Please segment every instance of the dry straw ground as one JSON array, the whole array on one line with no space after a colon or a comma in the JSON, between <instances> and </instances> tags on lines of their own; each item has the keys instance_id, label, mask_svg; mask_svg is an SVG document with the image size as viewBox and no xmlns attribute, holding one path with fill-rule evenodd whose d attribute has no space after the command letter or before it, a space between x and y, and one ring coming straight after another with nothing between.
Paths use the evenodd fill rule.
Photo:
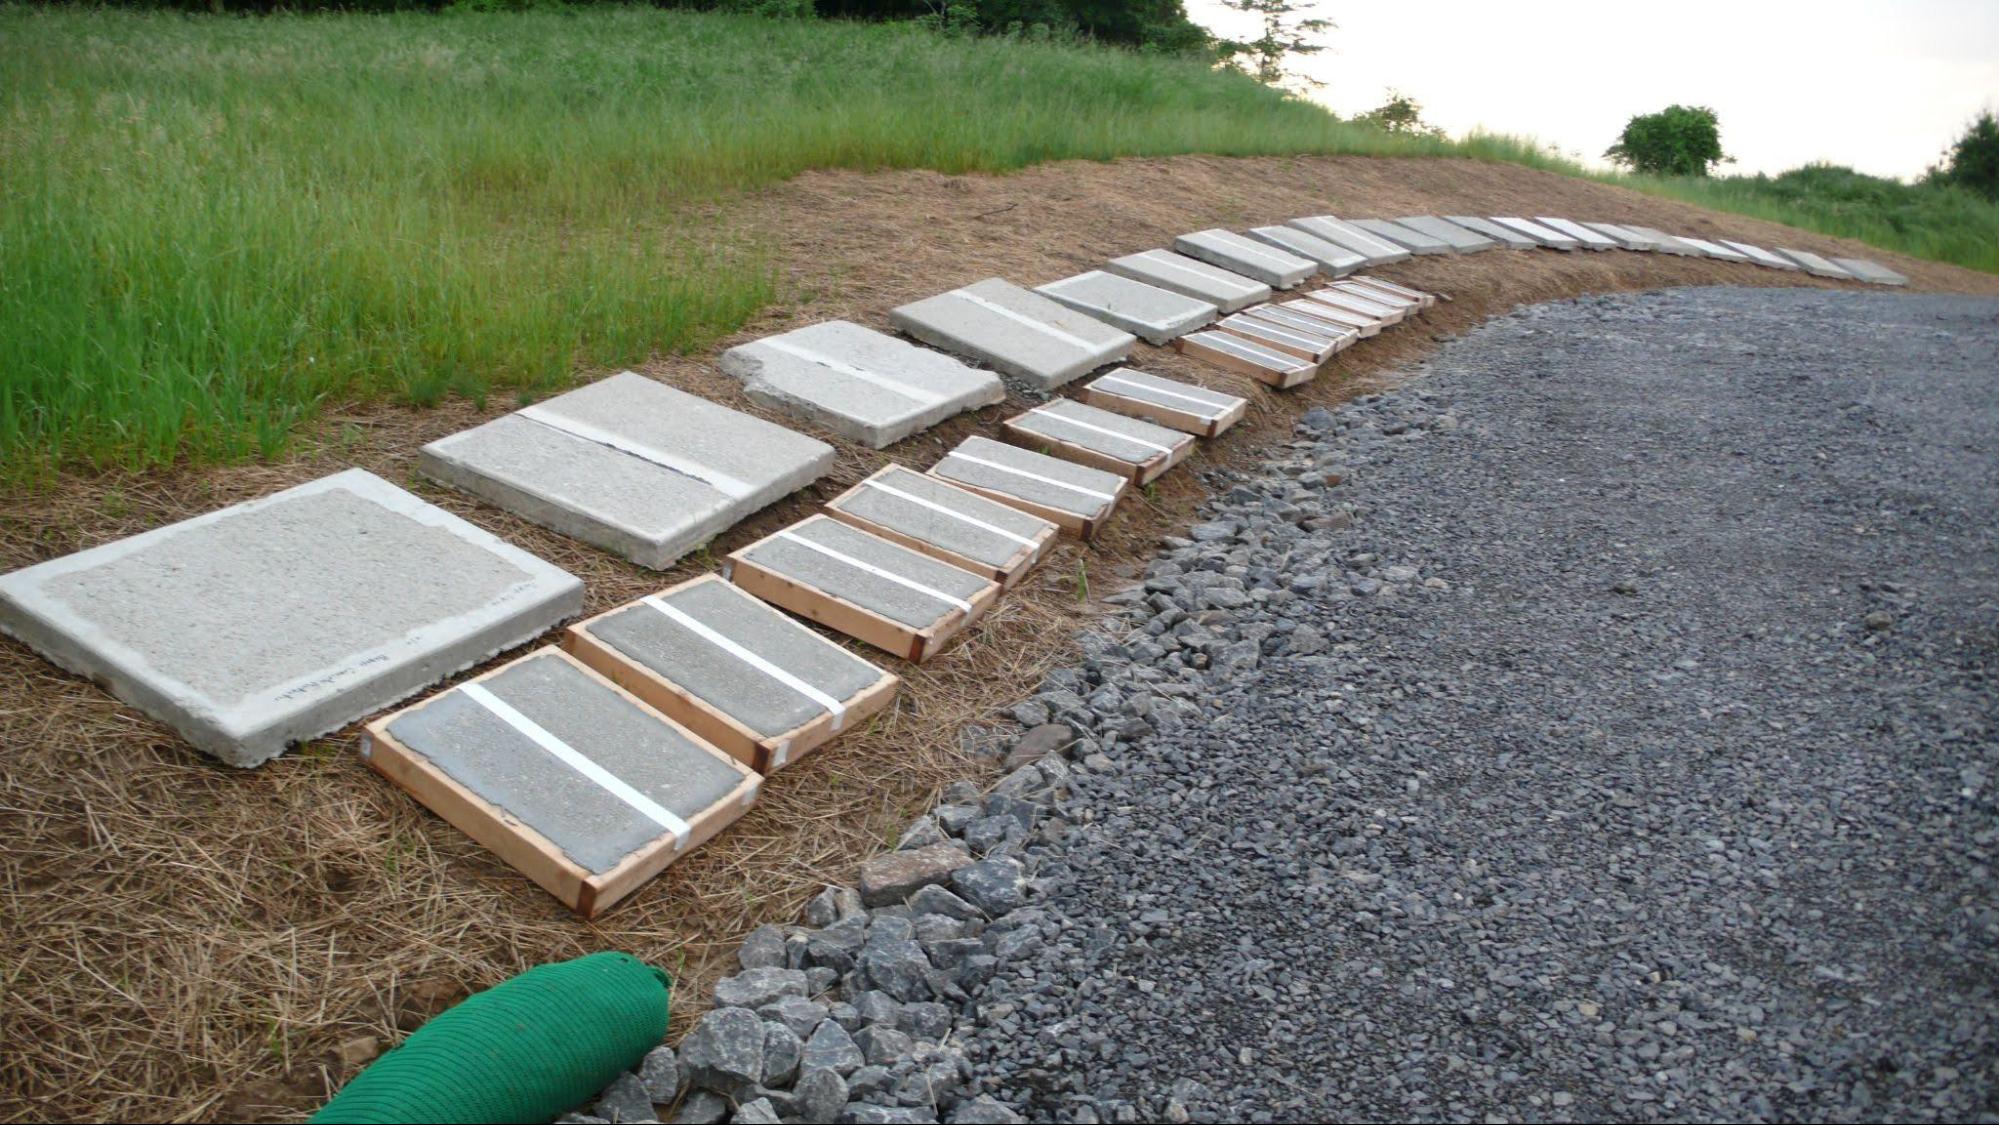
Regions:
<instances>
[{"instance_id":1,"label":"dry straw ground","mask_svg":"<svg viewBox=\"0 0 1999 1125\"><path fill-rule=\"evenodd\" d=\"M740 936L760 922L788 919L823 881L846 880L948 781L984 772L960 733L1025 694L1098 615L1097 601L1136 573L1158 536L1187 524L1206 495L1203 471L1266 457L1306 407L1338 401L1405 368L1441 340L1513 305L1593 292L1683 284L1822 284L1754 268L1642 254L1491 253L1462 259L1418 260L1382 272L1454 299L1339 358L1316 383L1282 396L1258 393L1248 421L1126 506L1099 544L1064 546L959 647L924 667L897 666L907 686L894 712L775 777L752 814L598 922L584 923L361 765L350 728L251 772L220 767L94 686L59 672L13 641L0 642L0 916L5 918L0 990L0 1120L294 1120L346 1075L337 1046L364 1035L388 1044L455 1000L539 962L612 947L631 950L679 975L674 1034L682 1033ZM791 298L744 331L745 338L837 315L882 327L891 305L995 274L1035 285L1204 226L1247 226L1305 214L1526 213L1637 221L1674 231L1863 254L1889 262L1923 288L1999 293L1999 279L1515 166L1441 160L1183 158L1045 166L1008 177L812 174L713 214L714 229L766 237L786 262ZM26 565L354 465L379 473L586 578L591 613L712 567L713 555L691 557L665 576L644 571L412 477L419 444L506 409L497 401L482 413L461 402L426 411L376 406L335 410L320 436L282 464L62 480L54 492L0 495L0 570ZM889 459L923 467L970 430L992 433L1017 402L953 422L880 454L844 444L833 476L722 536L716 556L799 516ZM658 359L647 374L760 413L704 357ZM1155 349L1141 349L1144 368L1241 391L1248 383Z\"/></svg>"}]
</instances>

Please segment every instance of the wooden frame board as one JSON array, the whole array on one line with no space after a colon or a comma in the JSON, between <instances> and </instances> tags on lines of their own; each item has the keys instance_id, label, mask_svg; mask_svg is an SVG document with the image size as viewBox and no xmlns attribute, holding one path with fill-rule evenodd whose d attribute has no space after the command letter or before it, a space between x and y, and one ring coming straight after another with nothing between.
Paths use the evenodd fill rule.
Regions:
<instances>
[{"instance_id":1,"label":"wooden frame board","mask_svg":"<svg viewBox=\"0 0 1999 1125\"><path fill-rule=\"evenodd\" d=\"M1174 343L1175 349L1181 353L1245 375L1278 389L1287 389L1310 381L1317 376L1318 366L1298 359L1290 354L1261 347L1232 334L1220 332L1200 332L1177 338Z\"/></svg>"},{"instance_id":2,"label":"wooden frame board","mask_svg":"<svg viewBox=\"0 0 1999 1125\"><path fill-rule=\"evenodd\" d=\"M1330 329L1356 331L1363 339L1378 335L1389 322L1344 308L1323 303L1306 296L1284 302L1277 306L1295 314L1318 320Z\"/></svg>"},{"instance_id":3,"label":"wooden frame board","mask_svg":"<svg viewBox=\"0 0 1999 1125\"><path fill-rule=\"evenodd\" d=\"M474 683L490 679L523 662L548 656L561 659L740 772L743 780L723 798L685 820L691 833L678 847L670 833L631 853L612 870L596 875L576 863L545 835L463 786L424 755L401 743L388 729L403 714L422 708L463 685L456 685L369 723L362 734L361 753L371 768L586 918L594 918L618 903L679 858L701 845L743 814L757 797L762 780L756 773L562 649L547 645L465 682Z\"/></svg>"},{"instance_id":4,"label":"wooden frame board","mask_svg":"<svg viewBox=\"0 0 1999 1125\"><path fill-rule=\"evenodd\" d=\"M1109 499L1104 501L1094 510L1058 507L1047 504L1026 495L984 483L951 475L946 467L959 450L955 449L941 458L928 470L928 474L947 483L1048 520L1086 541L1090 539L1114 511L1129 485L1129 478L1119 477Z\"/></svg>"},{"instance_id":5,"label":"wooden frame board","mask_svg":"<svg viewBox=\"0 0 1999 1125\"><path fill-rule=\"evenodd\" d=\"M595 671L765 777L794 762L891 705L901 685L900 677L883 669L874 684L840 701L845 714L837 724L834 714L823 711L808 721L776 735L764 736L667 675L634 660L590 632L598 621L630 609L633 603L627 603L568 626L561 641L565 651ZM727 583L722 577L711 572L661 592L668 594L702 583ZM798 627L815 643L831 643L802 626Z\"/></svg>"},{"instance_id":6,"label":"wooden frame board","mask_svg":"<svg viewBox=\"0 0 1999 1125\"><path fill-rule=\"evenodd\" d=\"M1203 414L1192 408L1196 405L1208 405L1205 401L1193 400L1188 408L1183 409L1142 398L1118 390L1118 376L1115 372L1099 377L1082 389L1081 401L1118 413L1140 418L1200 437L1215 438L1245 417L1248 401L1240 396L1225 395L1232 403L1212 414ZM1171 397L1174 392L1141 384L1133 385L1164 397ZM1220 395L1224 392L1209 392Z\"/></svg>"},{"instance_id":7,"label":"wooden frame board","mask_svg":"<svg viewBox=\"0 0 1999 1125\"><path fill-rule=\"evenodd\" d=\"M1434 306L1439 299L1437 294L1419 290L1370 275L1356 274L1339 280L1342 282L1369 287L1390 295L1399 296L1412 301L1420 308L1428 308Z\"/></svg>"},{"instance_id":8,"label":"wooden frame board","mask_svg":"<svg viewBox=\"0 0 1999 1125\"><path fill-rule=\"evenodd\" d=\"M1154 454L1143 461L1134 462L1074 441L1056 437L1020 424L1022 420L1039 412L1038 408L1006 420L1002 425L1003 432L1017 444L1030 448L1043 447L1056 456L1108 472L1124 475L1134 484L1142 486L1151 482L1186 458L1195 445L1190 435L1174 443L1167 452Z\"/></svg>"},{"instance_id":9,"label":"wooden frame board","mask_svg":"<svg viewBox=\"0 0 1999 1125\"><path fill-rule=\"evenodd\" d=\"M916 628L869 610L838 595L760 564L748 557L756 548L783 534L781 530L729 554L724 573L730 581L765 601L917 664L936 655L989 610L1002 592L996 580L984 579L985 587L966 600L972 607L971 613L953 607L928 626Z\"/></svg>"},{"instance_id":10,"label":"wooden frame board","mask_svg":"<svg viewBox=\"0 0 1999 1125\"><path fill-rule=\"evenodd\" d=\"M1308 299L1337 308L1343 308L1360 315L1375 317L1385 325L1398 324L1417 311L1414 306L1403 304L1390 304L1385 297L1369 297L1347 290L1333 287L1308 294Z\"/></svg>"},{"instance_id":11,"label":"wooden frame board","mask_svg":"<svg viewBox=\"0 0 1999 1125\"><path fill-rule=\"evenodd\" d=\"M1323 364L1342 348L1334 338L1265 319L1246 311L1217 322L1217 328L1267 348L1289 354L1316 366Z\"/></svg>"},{"instance_id":12,"label":"wooden frame board","mask_svg":"<svg viewBox=\"0 0 1999 1125\"><path fill-rule=\"evenodd\" d=\"M1331 322L1314 315L1276 305L1259 307L1246 313L1256 319L1302 332L1308 335L1329 340L1333 343L1334 355L1361 340L1363 334L1358 328Z\"/></svg>"},{"instance_id":13,"label":"wooden frame board","mask_svg":"<svg viewBox=\"0 0 1999 1125\"><path fill-rule=\"evenodd\" d=\"M957 553L907 531L886 525L843 508L843 502L850 501L869 487L868 482L892 473L897 466L887 466L825 503L824 508L829 516L856 528L971 572L989 577L1000 584L1002 590L1011 589L1022 577L1045 557L1059 537L1060 525L1038 513L1027 513L1017 505L1005 504L1025 514L1034 514L1048 525L1030 537L1032 544L1023 546L1003 564L993 565ZM1006 502L925 472L928 478L969 496L998 503Z\"/></svg>"}]
</instances>

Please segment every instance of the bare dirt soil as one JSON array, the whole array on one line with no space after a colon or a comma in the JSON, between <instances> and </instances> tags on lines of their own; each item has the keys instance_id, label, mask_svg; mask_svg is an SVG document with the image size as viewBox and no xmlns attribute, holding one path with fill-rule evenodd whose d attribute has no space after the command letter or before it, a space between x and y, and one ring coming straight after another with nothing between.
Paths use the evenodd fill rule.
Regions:
<instances>
[{"instance_id":1,"label":"bare dirt soil","mask_svg":"<svg viewBox=\"0 0 1999 1125\"><path fill-rule=\"evenodd\" d=\"M1280 396L1165 350L1140 347L1138 367L1254 395L1250 418L1123 508L1096 544L1066 543L957 648L920 668L888 661L907 683L894 712L776 776L753 813L598 922L584 922L363 766L349 728L251 772L218 765L93 685L58 671L15 642L0 640L0 918L0 1043L0 1119L292 1120L356 1068L352 1045L372 1039L385 1048L434 1013L537 962L625 948L677 974L675 1032L697 1011L740 936L764 921L787 920L823 881L843 881L952 779L985 776L974 725L1028 692L1110 594L1206 499L1203 469L1252 464L1289 437L1294 416L1376 385L1444 340L1511 306L1585 293L1692 284L1837 285L1748 266L1638 254L1531 252L1408 261L1380 273L1453 299L1337 358L1315 383ZM1240 228L1308 214L1557 214L1871 257L1909 275L1913 288L1999 294L1999 278L1548 173L1473 161L1322 158L1236 160L1195 157L1047 165L1007 177L816 173L714 211L717 230L773 247L791 295L743 330L741 340L835 316L885 328L890 306L996 274L1033 286L1211 225ZM665 574L646 571L414 477L419 445L512 408L498 399L419 410L379 405L336 408L294 454L275 464L64 478L51 490L0 495L0 571L30 564L357 465L398 483L585 578L591 614L714 567L717 557L799 517L890 459L923 468L968 432L990 432L1022 402L981 410L878 453L832 439L842 456L830 477L737 527ZM766 417L706 356L655 358L644 373Z\"/></svg>"}]
</instances>

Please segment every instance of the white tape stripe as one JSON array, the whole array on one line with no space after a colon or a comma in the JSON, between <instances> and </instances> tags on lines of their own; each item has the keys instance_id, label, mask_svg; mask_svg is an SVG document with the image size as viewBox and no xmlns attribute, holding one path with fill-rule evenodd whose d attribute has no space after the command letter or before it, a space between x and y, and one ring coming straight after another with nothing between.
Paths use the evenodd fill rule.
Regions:
<instances>
[{"instance_id":1,"label":"white tape stripe","mask_svg":"<svg viewBox=\"0 0 1999 1125\"><path fill-rule=\"evenodd\" d=\"M1235 355L1241 358L1246 358L1275 369L1288 370L1304 365L1298 357L1261 347L1244 339L1223 333L1202 333L1198 342Z\"/></svg>"},{"instance_id":2,"label":"white tape stripe","mask_svg":"<svg viewBox=\"0 0 1999 1125\"><path fill-rule=\"evenodd\" d=\"M956 290L945 294L972 303L1037 331L1093 353L1106 346L1092 343L1054 326L1007 308L981 296L962 290Z\"/></svg>"},{"instance_id":3,"label":"white tape stripe","mask_svg":"<svg viewBox=\"0 0 1999 1125\"><path fill-rule=\"evenodd\" d=\"M1417 299L1368 282L1339 281L1332 288L1365 299L1393 307L1411 307L1421 304Z\"/></svg>"},{"instance_id":4,"label":"white tape stripe","mask_svg":"<svg viewBox=\"0 0 1999 1125\"><path fill-rule=\"evenodd\" d=\"M943 402L947 397L931 389L907 383L886 375L864 369L812 350L795 345L777 338L767 338L756 342L810 363L825 367L837 373L916 400L931 405Z\"/></svg>"},{"instance_id":5,"label":"white tape stripe","mask_svg":"<svg viewBox=\"0 0 1999 1125\"><path fill-rule=\"evenodd\" d=\"M852 557L834 549L802 537L788 528L777 533L778 537L798 544L825 556L916 592L958 607L968 615L974 611L971 603L948 593L934 589L923 584Z\"/></svg>"},{"instance_id":6,"label":"white tape stripe","mask_svg":"<svg viewBox=\"0 0 1999 1125\"><path fill-rule=\"evenodd\" d=\"M1310 337L1299 331L1291 330L1271 322L1251 318L1233 323L1224 322L1223 326L1273 339L1289 340L1298 346L1318 350L1331 345L1332 341Z\"/></svg>"},{"instance_id":7,"label":"white tape stripe","mask_svg":"<svg viewBox=\"0 0 1999 1125\"><path fill-rule=\"evenodd\" d=\"M1141 446L1163 454L1171 454L1172 447L1162 445L1116 430L1076 419L1046 408L1037 408L1029 412L1029 417L1051 418L1069 425L1098 433L1112 438Z\"/></svg>"},{"instance_id":8,"label":"white tape stripe","mask_svg":"<svg viewBox=\"0 0 1999 1125\"><path fill-rule=\"evenodd\" d=\"M1031 548L1036 545L1034 540L927 499L869 478L860 482L865 486L909 502Z\"/></svg>"},{"instance_id":9,"label":"white tape stripe","mask_svg":"<svg viewBox=\"0 0 1999 1125\"><path fill-rule=\"evenodd\" d=\"M1160 251L1145 251L1136 256L1160 266L1195 278L1207 284L1234 288L1238 292L1245 295L1254 294L1266 288L1260 285L1240 285L1230 278L1214 276L1201 270L1193 268L1184 263L1167 258L1155 257Z\"/></svg>"},{"instance_id":10,"label":"white tape stripe","mask_svg":"<svg viewBox=\"0 0 1999 1125\"><path fill-rule=\"evenodd\" d=\"M573 748L476 682L468 682L458 687L460 692L533 741L555 757L662 827L676 837L676 847L684 846L690 835L689 824Z\"/></svg>"},{"instance_id":11,"label":"white tape stripe","mask_svg":"<svg viewBox=\"0 0 1999 1125\"><path fill-rule=\"evenodd\" d=\"M1208 407L1217 412L1225 411L1233 404L1219 403L1184 393L1168 390L1122 378L1116 375L1105 375L1096 380L1093 385L1102 385L1107 383L1130 387L1154 394L1185 401Z\"/></svg>"},{"instance_id":12,"label":"white tape stripe","mask_svg":"<svg viewBox=\"0 0 1999 1125\"><path fill-rule=\"evenodd\" d=\"M537 404L519 409L517 415L578 438L613 448L701 482L734 499L742 499L755 491L749 484L683 457L620 436L592 425L550 411Z\"/></svg>"},{"instance_id":13,"label":"white tape stripe","mask_svg":"<svg viewBox=\"0 0 1999 1125\"><path fill-rule=\"evenodd\" d=\"M1009 466L953 450L946 454L945 459L957 458L1002 472L1054 486L1109 502L1117 500L1115 495L1102 493L1088 488Z\"/></svg>"},{"instance_id":14,"label":"white tape stripe","mask_svg":"<svg viewBox=\"0 0 1999 1125\"><path fill-rule=\"evenodd\" d=\"M844 723L845 707L841 702L784 669L774 664L676 607L665 602L657 595L648 595L642 599L645 603L741 661L817 704L833 716L833 730L839 731Z\"/></svg>"},{"instance_id":15,"label":"white tape stripe","mask_svg":"<svg viewBox=\"0 0 1999 1125\"><path fill-rule=\"evenodd\" d=\"M1245 240L1238 242L1232 239L1211 238L1205 247L1216 253L1232 253L1252 259L1260 259L1280 269L1296 268L1293 264L1287 263L1284 256Z\"/></svg>"}]
</instances>

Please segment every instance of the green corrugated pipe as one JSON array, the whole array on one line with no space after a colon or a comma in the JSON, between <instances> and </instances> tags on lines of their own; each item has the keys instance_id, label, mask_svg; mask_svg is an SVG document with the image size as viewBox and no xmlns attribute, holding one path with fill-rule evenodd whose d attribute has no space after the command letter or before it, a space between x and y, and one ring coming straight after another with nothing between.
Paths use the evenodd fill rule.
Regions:
<instances>
[{"instance_id":1,"label":"green corrugated pipe","mask_svg":"<svg viewBox=\"0 0 1999 1125\"><path fill-rule=\"evenodd\" d=\"M663 1041L668 1024L671 978L627 953L607 952L537 967L467 999L434 1018L350 1081L310 1120L315 1123L542 1123L587 1101Z\"/></svg>"}]
</instances>

